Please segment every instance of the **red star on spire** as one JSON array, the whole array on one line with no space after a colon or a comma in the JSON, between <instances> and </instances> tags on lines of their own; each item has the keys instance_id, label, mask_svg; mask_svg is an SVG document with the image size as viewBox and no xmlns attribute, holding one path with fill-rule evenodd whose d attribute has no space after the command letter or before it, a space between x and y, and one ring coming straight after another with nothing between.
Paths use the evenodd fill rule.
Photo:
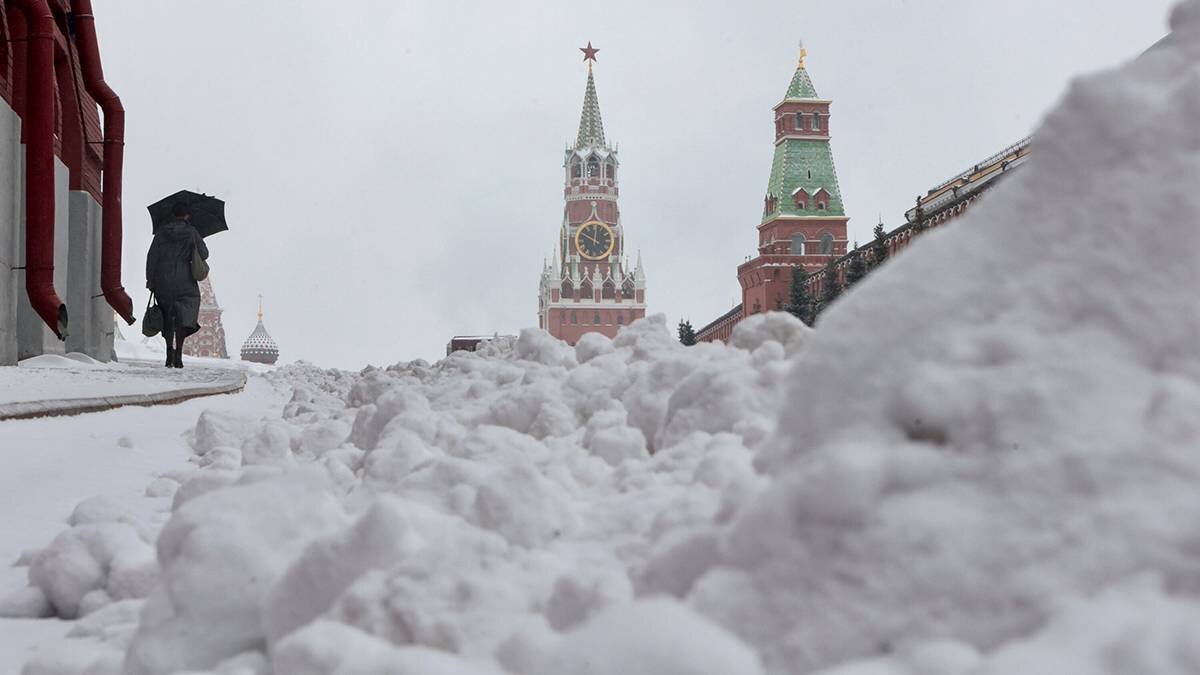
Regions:
<instances>
[{"instance_id":1,"label":"red star on spire","mask_svg":"<svg viewBox=\"0 0 1200 675\"><path fill-rule=\"evenodd\" d=\"M596 61L596 54L600 50L592 47L590 40L585 48L579 48L584 54L584 61Z\"/></svg>"}]
</instances>

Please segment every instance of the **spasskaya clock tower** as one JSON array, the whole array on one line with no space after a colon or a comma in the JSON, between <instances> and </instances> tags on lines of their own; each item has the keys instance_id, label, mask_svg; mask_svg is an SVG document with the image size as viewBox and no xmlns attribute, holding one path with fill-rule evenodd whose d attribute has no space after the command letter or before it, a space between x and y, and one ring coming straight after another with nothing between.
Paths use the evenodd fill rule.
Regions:
<instances>
[{"instance_id":1,"label":"spasskaya clock tower","mask_svg":"<svg viewBox=\"0 0 1200 675\"><path fill-rule=\"evenodd\" d=\"M597 332L613 338L620 328L645 315L645 277L640 254L635 265L630 269L624 246L624 234L618 207L618 152L605 139L592 70L598 50L589 43L582 49L588 70L587 83L577 138L564 152L564 213L555 252L544 265L539 288L539 326L573 346L584 333Z\"/></svg>"}]
</instances>

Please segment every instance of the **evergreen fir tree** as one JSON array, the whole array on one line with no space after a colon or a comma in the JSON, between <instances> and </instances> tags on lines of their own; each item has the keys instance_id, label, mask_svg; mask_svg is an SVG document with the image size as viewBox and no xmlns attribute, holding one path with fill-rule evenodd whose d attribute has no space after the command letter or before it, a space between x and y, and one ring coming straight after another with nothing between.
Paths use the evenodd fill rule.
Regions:
<instances>
[{"instance_id":1,"label":"evergreen fir tree","mask_svg":"<svg viewBox=\"0 0 1200 675\"><path fill-rule=\"evenodd\" d=\"M888 258L888 252L885 240L886 234L882 221L874 229L874 233L875 239L871 246L872 252L872 267L881 265Z\"/></svg>"},{"instance_id":2,"label":"evergreen fir tree","mask_svg":"<svg viewBox=\"0 0 1200 675\"><path fill-rule=\"evenodd\" d=\"M817 312L818 315L827 309L840 294L842 290L842 286L839 282L834 258L830 258L824 271L824 277L822 281L822 290Z\"/></svg>"},{"instance_id":3,"label":"evergreen fir tree","mask_svg":"<svg viewBox=\"0 0 1200 675\"><path fill-rule=\"evenodd\" d=\"M864 277L867 272L866 265L861 252L857 250L851 253L847 267L845 277L845 288L848 289Z\"/></svg>"},{"instance_id":4,"label":"evergreen fir tree","mask_svg":"<svg viewBox=\"0 0 1200 675\"><path fill-rule=\"evenodd\" d=\"M807 325L812 326L815 319L814 301L808 291L807 276L802 267L797 266L792 268L792 277L789 298L785 310L798 318Z\"/></svg>"},{"instance_id":5,"label":"evergreen fir tree","mask_svg":"<svg viewBox=\"0 0 1200 675\"><path fill-rule=\"evenodd\" d=\"M695 332L689 320L680 320L678 327L678 336L680 343L686 346L694 345L697 341Z\"/></svg>"},{"instance_id":6,"label":"evergreen fir tree","mask_svg":"<svg viewBox=\"0 0 1200 675\"><path fill-rule=\"evenodd\" d=\"M914 236L921 233L926 230L928 226L924 218L924 211L920 202L920 198L918 196L915 211L915 215L912 227L913 234Z\"/></svg>"}]
</instances>

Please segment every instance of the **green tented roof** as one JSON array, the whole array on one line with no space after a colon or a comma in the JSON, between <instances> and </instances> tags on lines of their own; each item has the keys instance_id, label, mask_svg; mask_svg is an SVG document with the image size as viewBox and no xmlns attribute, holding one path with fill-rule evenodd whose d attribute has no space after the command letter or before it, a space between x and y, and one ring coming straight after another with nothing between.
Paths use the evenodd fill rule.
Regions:
<instances>
[{"instance_id":1,"label":"green tented roof","mask_svg":"<svg viewBox=\"0 0 1200 675\"><path fill-rule=\"evenodd\" d=\"M589 68L584 100L575 148L594 147L606 147L603 127L594 80L591 69Z\"/></svg>"},{"instance_id":2,"label":"green tented roof","mask_svg":"<svg viewBox=\"0 0 1200 675\"><path fill-rule=\"evenodd\" d=\"M785 100L798 100L819 99L811 78L804 67L798 67L791 81L786 95Z\"/></svg>"},{"instance_id":3,"label":"green tented roof","mask_svg":"<svg viewBox=\"0 0 1200 675\"><path fill-rule=\"evenodd\" d=\"M831 148L828 140L812 140L788 139L776 145L768 188L768 195L778 198L775 212L766 216L781 215L820 216L844 216L845 214ZM800 210L795 206L792 195L798 188L804 188L811 197L823 187L830 195L826 210L818 211L811 199L807 210Z\"/></svg>"}]
</instances>

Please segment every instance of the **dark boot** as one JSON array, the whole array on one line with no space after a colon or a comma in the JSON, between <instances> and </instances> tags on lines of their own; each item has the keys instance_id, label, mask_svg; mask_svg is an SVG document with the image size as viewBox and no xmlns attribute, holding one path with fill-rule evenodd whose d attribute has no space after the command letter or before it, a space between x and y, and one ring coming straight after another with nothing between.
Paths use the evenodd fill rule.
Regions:
<instances>
[{"instance_id":1,"label":"dark boot","mask_svg":"<svg viewBox=\"0 0 1200 675\"><path fill-rule=\"evenodd\" d=\"M178 345L174 351L174 361L173 366L176 368L183 368L182 356L183 354L183 341L181 338Z\"/></svg>"},{"instance_id":2,"label":"dark boot","mask_svg":"<svg viewBox=\"0 0 1200 675\"><path fill-rule=\"evenodd\" d=\"M174 347L169 346L167 347L166 356L165 367L170 368L174 367L175 358L176 356Z\"/></svg>"}]
</instances>

